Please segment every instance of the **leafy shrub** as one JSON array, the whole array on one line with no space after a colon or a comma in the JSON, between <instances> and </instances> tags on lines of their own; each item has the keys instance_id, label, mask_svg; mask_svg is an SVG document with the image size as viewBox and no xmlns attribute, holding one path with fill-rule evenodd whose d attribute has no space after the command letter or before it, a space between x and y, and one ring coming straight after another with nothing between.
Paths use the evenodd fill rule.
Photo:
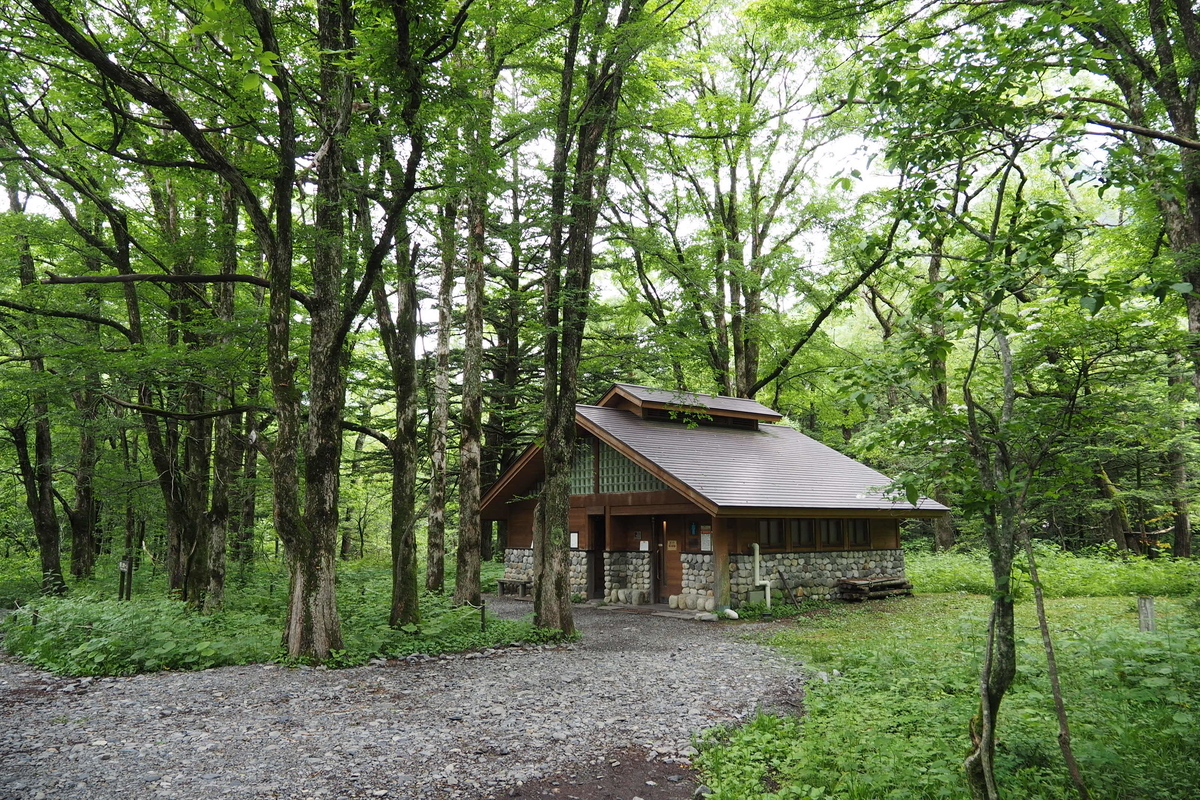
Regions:
<instances>
[{"instance_id":1,"label":"leafy shrub","mask_svg":"<svg viewBox=\"0 0 1200 800\"><path fill-rule=\"evenodd\" d=\"M266 616L242 613L202 616L178 601L142 599L132 603L81 595L59 598L46 598L13 614L5 623L5 648L39 667L58 673L76 675L120 675L167 669L201 669L218 666L271 660L279 655L279 622Z\"/></svg>"},{"instance_id":2,"label":"leafy shrub","mask_svg":"<svg viewBox=\"0 0 1200 800\"><path fill-rule=\"evenodd\" d=\"M0 560L0 609L13 609L39 594L41 581L40 563L36 554L31 553L23 556L13 556Z\"/></svg>"},{"instance_id":3,"label":"leafy shrub","mask_svg":"<svg viewBox=\"0 0 1200 800\"><path fill-rule=\"evenodd\" d=\"M67 598L42 598L11 616L4 626L6 649L35 665L65 675L119 675L166 669L199 669L232 664L286 660L279 641L288 602L288 577L281 562L264 561L229 583L225 610L214 614L200 615L181 602L136 593L131 602L103 599L75 588ZM390 562L384 559L363 559L339 563L338 598L345 647L326 663L334 667L356 666L380 655L437 654L504 645L514 642L545 642L558 640L554 632L537 629L531 622L489 618L486 631L481 630L479 609L452 607L446 596L427 594L421 596L422 625L406 630L394 630L387 625L391 586ZM493 587L504 566L488 562L483 568L483 587ZM94 591L109 584L105 579L81 585Z\"/></svg>"},{"instance_id":4,"label":"leafy shrub","mask_svg":"<svg viewBox=\"0 0 1200 800\"><path fill-rule=\"evenodd\" d=\"M1131 557L1119 559L1075 555L1043 544L1038 550L1038 569L1046 597L1098 597L1141 594L1165 597L1183 597L1195 593L1200 586L1200 562L1182 559ZM916 591L934 593L965 592L990 595L993 583L989 563L986 554L944 552L930 555L906 553L906 572ZM1026 569L1024 555L1019 553L1013 564L1016 572L1015 595L1022 598L1029 595L1028 579L1022 575Z\"/></svg>"}]
</instances>

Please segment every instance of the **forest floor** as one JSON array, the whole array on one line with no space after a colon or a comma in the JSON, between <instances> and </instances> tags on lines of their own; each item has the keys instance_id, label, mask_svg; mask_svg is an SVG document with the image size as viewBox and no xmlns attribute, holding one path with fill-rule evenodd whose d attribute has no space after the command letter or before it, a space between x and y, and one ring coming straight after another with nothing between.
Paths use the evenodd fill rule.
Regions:
<instances>
[{"instance_id":1,"label":"forest floor","mask_svg":"<svg viewBox=\"0 0 1200 800\"><path fill-rule=\"evenodd\" d=\"M692 796L696 780L689 767L692 734L716 725L744 720L763 707L796 707L802 682L795 663L738 635L742 627L577 607L576 621L584 640L563 646L514 646L449 657L379 661L361 669L331 670L260 665L89 680L59 678L7 658L0 660L0 798L19 800L138 798L489 798L542 796L591 800L671 800ZM489 598L489 612L518 618L532 611L527 601Z\"/></svg>"}]
</instances>

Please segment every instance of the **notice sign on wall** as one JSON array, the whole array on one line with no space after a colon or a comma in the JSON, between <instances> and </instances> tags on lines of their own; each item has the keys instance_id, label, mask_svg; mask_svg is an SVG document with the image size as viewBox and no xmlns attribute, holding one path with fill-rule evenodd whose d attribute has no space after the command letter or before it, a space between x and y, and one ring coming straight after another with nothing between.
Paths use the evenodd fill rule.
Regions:
<instances>
[{"instance_id":1,"label":"notice sign on wall","mask_svg":"<svg viewBox=\"0 0 1200 800\"><path fill-rule=\"evenodd\" d=\"M643 540L639 542L640 546L640 551L644 551L648 552L650 549L650 542L647 540Z\"/></svg>"},{"instance_id":2,"label":"notice sign on wall","mask_svg":"<svg viewBox=\"0 0 1200 800\"><path fill-rule=\"evenodd\" d=\"M569 535L570 537L570 546L573 550L579 547L579 533L576 531L571 531Z\"/></svg>"},{"instance_id":3,"label":"notice sign on wall","mask_svg":"<svg viewBox=\"0 0 1200 800\"><path fill-rule=\"evenodd\" d=\"M700 547L701 551L707 552L712 550L712 535L710 531L709 533L701 533L701 542Z\"/></svg>"},{"instance_id":4,"label":"notice sign on wall","mask_svg":"<svg viewBox=\"0 0 1200 800\"><path fill-rule=\"evenodd\" d=\"M678 551L679 547L679 543L678 540L671 539L667 541L667 551Z\"/></svg>"}]
</instances>

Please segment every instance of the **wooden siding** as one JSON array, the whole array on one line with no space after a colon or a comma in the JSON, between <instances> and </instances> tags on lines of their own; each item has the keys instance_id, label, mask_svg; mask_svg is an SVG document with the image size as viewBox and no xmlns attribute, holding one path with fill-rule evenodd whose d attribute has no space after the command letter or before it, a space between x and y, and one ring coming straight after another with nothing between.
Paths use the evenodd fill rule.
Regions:
<instances>
[{"instance_id":1,"label":"wooden siding","mask_svg":"<svg viewBox=\"0 0 1200 800\"><path fill-rule=\"evenodd\" d=\"M820 517L802 517L795 515L789 518L773 516L721 518L722 539L726 544L729 553L750 553L752 543L760 543L760 549L766 552L808 552L880 549L896 549L900 548L898 521L894 519L864 517L851 511L844 514L830 514ZM769 547L760 542L760 520L782 519L786 522L790 519L820 520L824 519L846 521L854 519L868 520L870 532L870 542L865 544L853 544L848 529L843 525L841 545L829 545L822 542L819 533L815 536L814 546L797 546L791 540L790 534L785 533L783 545L779 547Z\"/></svg>"},{"instance_id":2,"label":"wooden siding","mask_svg":"<svg viewBox=\"0 0 1200 800\"><path fill-rule=\"evenodd\" d=\"M508 505L509 517L508 516L507 546L511 548L532 548L534 512L535 501L531 500L526 500Z\"/></svg>"}]
</instances>

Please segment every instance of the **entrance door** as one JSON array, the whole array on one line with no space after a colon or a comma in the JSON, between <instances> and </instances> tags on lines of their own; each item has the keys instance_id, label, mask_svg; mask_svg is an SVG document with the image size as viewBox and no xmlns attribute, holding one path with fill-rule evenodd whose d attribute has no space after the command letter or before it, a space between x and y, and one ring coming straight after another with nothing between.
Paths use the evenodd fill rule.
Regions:
<instances>
[{"instance_id":1,"label":"entrance door","mask_svg":"<svg viewBox=\"0 0 1200 800\"><path fill-rule=\"evenodd\" d=\"M681 520L673 518L667 521L665 541L664 566L664 582L663 593L667 596L680 594L682 590L682 562L681 558L684 542L684 532ZM663 597L663 602L667 602L667 598Z\"/></svg>"},{"instance_id":2,"label":"entrance door","mask_svg":"<svg viewBox=\"0 0 1200 800\"><path fill-rule=\"evenodd\" d=\"M661 518L655 521L657 547L655 577L656 602L667 603L669 596L681 594L682 588L682 563L681 558L684 534L681 522L677 519L665 519Z\"/></svg>"},{"instance_id":3,"label":"entrance door","mask_svg":"<svg viewBox=\"0 0 1200 800\"><path fill-rule=\"evenodd\" d=\"M590 534L590 557L588 561L588 582L590 599L604 598L605 593L604 561L606 546L606 538L605 517L601 515L590 515L589 520Z\"/></svg>"}]
</instances>

